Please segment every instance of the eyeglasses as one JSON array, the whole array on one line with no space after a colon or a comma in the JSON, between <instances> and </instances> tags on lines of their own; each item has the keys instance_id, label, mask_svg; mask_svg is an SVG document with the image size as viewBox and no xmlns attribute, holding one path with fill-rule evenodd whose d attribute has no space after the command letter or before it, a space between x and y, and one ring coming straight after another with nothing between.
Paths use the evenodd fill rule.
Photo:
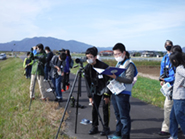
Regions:
<instances>
[{"instance_id":1,"label":"eyeglasses","mask_svg":"<svg viewBox=\"0 0 185 139\"><path fill-rule=\"evenodd\" d=\"M116 56L115 57L119 56L123 53L117 53L112 55Z\"/></svg>"},{"instance_id":2,"label":"eyeglasses","mask_svg":"<svg viewBox=\"0 0 185 139\"><path fill-rule=\"evenodd\" d=\"M86 59L93 59L95 57L91 56L86 56Z\"/></svg>"}]
</instances>

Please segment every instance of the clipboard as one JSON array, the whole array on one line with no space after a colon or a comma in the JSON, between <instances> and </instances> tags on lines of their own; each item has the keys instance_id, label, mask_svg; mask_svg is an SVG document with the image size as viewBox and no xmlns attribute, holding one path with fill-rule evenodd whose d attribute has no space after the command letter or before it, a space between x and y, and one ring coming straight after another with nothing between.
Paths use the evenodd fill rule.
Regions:
<instances>
[{"instance_id":1,"label":"clipboard","mask_svg":"<svg viewBox=\"0 0 185 139\"><path fill-rule=\"evenodd\" d=\"M118 76L126 70L127 69L114 67L109 67L105 69L103 69L92 67L100 74L111 75L116 74L114 75Z\"/></svg>"}]
</instances>

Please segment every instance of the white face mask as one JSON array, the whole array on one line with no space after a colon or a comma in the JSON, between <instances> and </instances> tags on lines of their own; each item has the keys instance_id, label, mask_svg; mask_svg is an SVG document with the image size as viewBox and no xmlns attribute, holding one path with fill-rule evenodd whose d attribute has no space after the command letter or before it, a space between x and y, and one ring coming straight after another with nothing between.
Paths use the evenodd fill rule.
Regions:
<instances>
[{"instance_id":1,"label":"white face mask","mask_svg":"<svg viewBox=\"0 0 185 139\"><path fill-rule=\"evenodd\" d=\"M125 58L125 54L122 58L122 56L116 57L115 58L116 61L119 62L123 61Z\"/></svg>"},{"instance_id":2,"label":"white face mask","mask_svg":"<svg viewBox=\"0 0 185 139\"><path fill-rule=\"evenodd\" d=\"M93 63L93 59L91 58L92 59L87 59L87 63L92 64Z\"/></svg>"},{"instance_id":3,"label":"white face mask","mask_svg":"<svg viewBox=\"0 0 185 139\"><path fill-rule=\"evenodd\" d=\"M37 49L37 53L40 53L40 49Z\"/></svg>"}]
</instances>

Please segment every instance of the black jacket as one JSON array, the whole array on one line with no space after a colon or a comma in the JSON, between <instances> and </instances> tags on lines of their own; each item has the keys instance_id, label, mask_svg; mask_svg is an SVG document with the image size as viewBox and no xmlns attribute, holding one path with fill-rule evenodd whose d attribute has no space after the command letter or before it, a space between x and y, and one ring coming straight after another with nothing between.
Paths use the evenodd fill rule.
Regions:
<instances>
[{"instance_id":1,"label":"black jacket","mask_svg":"<svg viewBox=\"0 0 185 139\"><path fill-rule=\"evenodd\" d=\"M101 61L100 62L97 58L96 62L97 63L93 66L89 64L86 65L84 69L85 76L84 74L84 76L87 82L88 87L86 88L89 88L88 93L88 97L90 98L92 97L92 93L96 94L97 95L102 95L102 90L106 88L107 82L109 79L109 77L105 75L100 74L93 69L93 67L98 68L105 69L109 66L108 65ZM105 95L105 92L103 92L103 95Z\"/></svg>"},{"instance_id":2,"label":"black jacket","mask_svg":"<svg viewBox=\"0 0 185 139\"><path fill-rule=\"evenodd\" d=\"M45 66L49 67L50 66L50 62L53 56L53 53L51 52L49 52L46 57L46 65Z\"/></svg>"}]
</instances>

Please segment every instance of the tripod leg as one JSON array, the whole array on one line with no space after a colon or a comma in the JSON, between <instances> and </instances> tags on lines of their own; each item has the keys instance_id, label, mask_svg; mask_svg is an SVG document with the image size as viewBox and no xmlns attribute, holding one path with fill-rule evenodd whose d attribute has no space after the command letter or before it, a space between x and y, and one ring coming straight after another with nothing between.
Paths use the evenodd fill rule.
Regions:
<instances>
[{"instance_id":1,"label":"tripod leg","mask_svg":"<svg viewBox=\"0 0 185 139\"><path fill-rule=\"evenodd\" d=\"M30 101L29 110L30 112L32 100L33 96L33 94L35 87L37 76L37 72L39 64L38 62L35 75L33 86L33 89L31 93L32 93L31 96Z\"/></svg>"},{"instance_id":2,"label":"tripod leg","mask_svg":"<svg viewBox=\"0 0 185 139\"><path fill-rule=\"evenodd\" d=\"M103 129L104 128L104 124L100 114L98 110L97 105L94 103L92 104L94 105L96 112L97 110L98 115L100 119L100 121L102 125ZM92 95L93 103L94 101L94 94L92 94ZM108 139L108 135L106 135L106 138Z\"/></svg>"},{"instance_id":3,"label":"tripod leg","mask_svg":"<svg viewBox=\"0 0 185 139\"><path fill-rule=\"evenodd\" d=\"M65 116L65 114L67 110L71 97L76 83L78 76L78 75L80 71L81 70L78 71L73 83L72 87L70 91L70 93L68 97L67 103L66 103L63 115L61 119L59 127L56 135L55 138L56 139L58 138L58 135L60 131L61 126Z\"/></svg>"},{"instance_id":4,"label":"tripod leg","mask_svg":"<svg viewBox=\"0 0 185 139\"><path fill-rule=\"evenodd\" d=\"M79 73L78 78L78 86L77 99L76 109L76 113L75 126L75 135L77 131L77 126L78 112L79 102L79 98L81 91L81 73Z\"/></svg>"}]
</instances>

